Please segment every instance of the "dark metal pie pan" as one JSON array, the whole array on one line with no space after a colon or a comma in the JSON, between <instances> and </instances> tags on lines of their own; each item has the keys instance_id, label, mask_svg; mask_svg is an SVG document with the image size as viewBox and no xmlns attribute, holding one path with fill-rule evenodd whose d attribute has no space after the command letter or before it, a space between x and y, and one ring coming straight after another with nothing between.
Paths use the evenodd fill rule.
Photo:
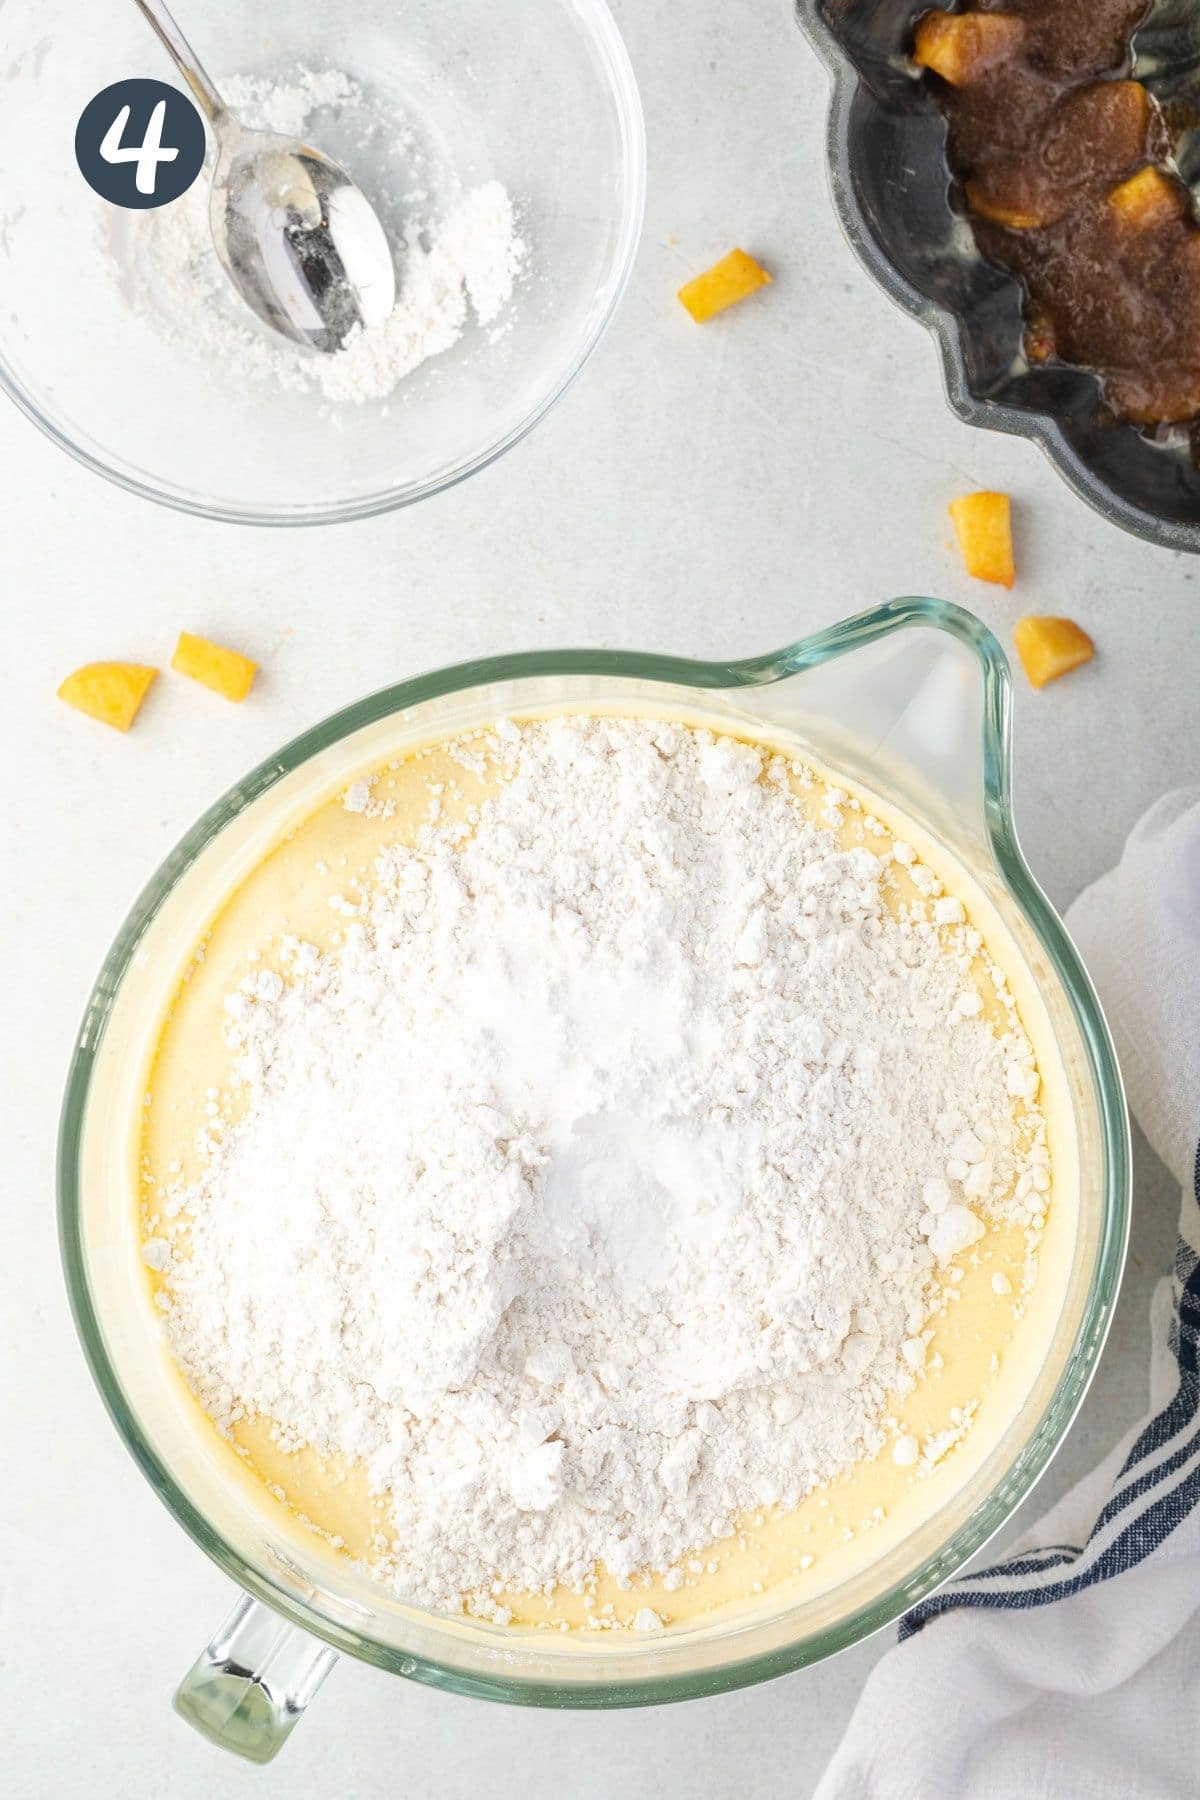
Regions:
<instances>
[{"instance_id":1,"label":"dark metal pie pan","mask_svg":"<svg viewBox=\"0 0 1200 1800\"><path fill-rule=\"evenodd\" d=\"M938 344L949 405L967 423L1023 436L1039 444L1072 488L1107 519L1157 544L1200 552L1200 470L1194 467L1186 435L1178 432L1161 440L1107 411L1095 375L1063 364L1029 364L1022 351L1021 289L1015 278L981 258L945 157L945 123L934 99L907 59L913 25L930 0L797 0L798 23L830 72L833 91L826 135L832 192L845 232L864 266L897 303L928 326ZM1164 98L1175 80L1165 59L1143 58L1140 32L1137 74ZM1164 72L1160 88L1153 70L1161 59Z\"/></svg>"}]
</instances>

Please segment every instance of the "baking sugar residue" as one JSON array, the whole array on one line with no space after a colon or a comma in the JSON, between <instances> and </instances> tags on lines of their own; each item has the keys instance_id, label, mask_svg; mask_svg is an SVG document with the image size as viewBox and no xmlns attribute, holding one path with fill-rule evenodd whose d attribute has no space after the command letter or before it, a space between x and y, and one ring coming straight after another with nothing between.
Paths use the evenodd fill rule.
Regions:
<instances>
[{"instance_id":1,"label":"baking sugar residue","mask_svg":"<svg viewBox=\"0 0 1200 1800\"><path fill-rule=\"evenodd\" d=\"M428 214L428 191L421 186L425 155L419 139L397 120L390 150L408 191L376 196L397 251L397 303L385 324L355 333L342 351L329 356L305 352L257 325L230 285L213 249L209 219L209 170L205 171L178 203L147 211L105 215L106 249L110 272L129 304L146 323L236 377L274 381L287 390L313 391L332 403L351 404L386 399L403 379L428 360L453 347L471 322L494 333L500 330L527 255L508 192L494 179L459 194L435 216ZM376 137L385 128L360 86L345 73L302 71L286 82L234 76L222 85L228 104L249 125L321 141L315 118L324 108L361 113Z\"/></svg>"},{"instance_id":2,"label":"baking sugar residue","mask_svg":"<svg viewBox=\"0 0 1200 1800\"><path fill-rule=\"evenodd\" d=\"M225 1430L250 1414L276 1420L282 1442L362 1464L391 1514L376 1572L407 1600L505 1619L504 1591L583 1583L598 1562L620 1580L651 1570L678 1586L688 1554L732 1533L746 1510L788 1506L889 1442L897 1463L917 1461L916 1440L889 1438L888 1405L920 1379L930 1321L954 1259L995 1220L1038 1226L1050 1177L1032 1053L1005 983L953 895L879 827L879 853L838 836L851 798L757 747L666 722L571 717L518 727L506 722L456 752L494 783L472 826L443 822L436 793L418 844L384 851L333 952L287 940L284 973L253 973L226 1002L242 1111L206 1137L200 1178L159 1198L146 1260L165 1275L160 1298L173 1351L204 1406ZM351 811L375 805L366 783L346 795Z\"/></svg>"}]
</instances>

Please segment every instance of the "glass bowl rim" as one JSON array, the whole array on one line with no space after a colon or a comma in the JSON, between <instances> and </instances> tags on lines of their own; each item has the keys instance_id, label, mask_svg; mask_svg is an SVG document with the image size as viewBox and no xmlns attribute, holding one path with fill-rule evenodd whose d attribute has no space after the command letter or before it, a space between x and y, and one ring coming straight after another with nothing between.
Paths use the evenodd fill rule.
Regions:
<instances>
[{"instance_id":1,"label":"glass bowl rim","mask_svg":"<svg viewBox=\"0 0 1200 1800\"><path fill-rule=\"evenodd\" d=\"M923 596L889 601L766 655L728 662L688 660L648 653L584 649L510 654L452 665L394 684L346 706L294 738L208 808L169 853L133 905L105 960L86 1007L67 1081L60 1123L57 1163L60 1248L73 1318L92 1377L122 1439L148 1481L185 1531L238 1586L335 1648L396 1674L472 1698L554 1707L595 1708L662 1703L732 1690L810 1665L886 1627L965 1564L1008 1519L1049 1465L1083 1400L1111 1322L1127 1245L1130 1215L1130 1138L1121 1077L1102 1010L1067 932L1028 870L1016 837L1011 813L1011 680L1004 651L978 617L953 604ZM1058 1382L1019 1461L967 1520L900 1582L822 1630L775 1649L698 1671L586 1684L478 1674L362 1636L326 1618L286 1587L246 1563L182 1491L127 1404L104 1341L87 1276L79 1201L79 1160L91 1075L110 1007L144 933L176 884L210 841L245 808L307 760L358 730L430 700L485 684L533 677L614 676L698 689L753 688L811 668L912 625L937 628L964 644L978 660L983 689L984 818L988 843L1005 884L1034 930L1064 988L1083 1041L1099 1114L1104 1175L1099 1234L1087 1303Z\"/></svg>"},{"instance_id":2,"label":"glass bowl rim","mask_svg":"<svg viewBox=\"0 0 1200 1800\"><path fill-rule=\"evenodd\" d=\"M151 478L75 436L36 400L0 352L0 389L49 439L86 468L136 496L189 515L229 523L268 527L316 526L368 518L405 507L453 487L490 465L524 439L560 401L589 361L611 323L630 280L640 239L645 206L647 158L644 119L638 85L626 45L606 0L571 0L570 10L584 26L601 55L625 153L620 208L620 229L611 264L606 302L553 383L533 408L501 437L429 476L344 500L322 501L294 510L201 497L189 489Z\"/></svg>"}]
</instances>

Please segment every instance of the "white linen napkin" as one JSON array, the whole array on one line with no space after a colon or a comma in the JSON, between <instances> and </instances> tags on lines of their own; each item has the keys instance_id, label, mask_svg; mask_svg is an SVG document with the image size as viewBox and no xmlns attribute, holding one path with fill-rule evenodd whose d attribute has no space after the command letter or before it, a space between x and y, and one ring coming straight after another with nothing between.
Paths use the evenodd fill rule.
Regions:
<instances>
[{"instance_id":1,"label":"white linen napkin","mask_svg":"<svg viewBox=\"0 0 1200 1800\"><path fill-rule=\"evenodd\" d=\"M1111 1023L1133 1113L1183 1189L1176 1266L1155 1292L1149 1412L1143 1423L996 1565L950 1584L901 1621L900 1640L873 1670L839 1748L817 1790L816 1800L1137 1800L1182 1800L1200 1792L1200 1065L1200 787L1164 796L1132 832L1119 866L1083 894L1066 917Z\"/></svg>"}]
</instances>

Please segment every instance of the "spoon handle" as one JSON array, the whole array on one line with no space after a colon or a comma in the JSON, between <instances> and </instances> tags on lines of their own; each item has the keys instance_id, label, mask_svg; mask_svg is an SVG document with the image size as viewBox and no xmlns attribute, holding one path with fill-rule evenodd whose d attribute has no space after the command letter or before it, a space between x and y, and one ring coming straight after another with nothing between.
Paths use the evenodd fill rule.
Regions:
<instances>
[{"instance_id":1,"label":"spoon handle","mask_svg":"<svg viewBox=\"0 0 1200 1800\"><path fill-rule=\"evenodd\" d=\"M133 0L153 28L175 63L210 122L215 123L225 112L225 105L218 91L162 0Z\"/></svg>"}]
</instances>

